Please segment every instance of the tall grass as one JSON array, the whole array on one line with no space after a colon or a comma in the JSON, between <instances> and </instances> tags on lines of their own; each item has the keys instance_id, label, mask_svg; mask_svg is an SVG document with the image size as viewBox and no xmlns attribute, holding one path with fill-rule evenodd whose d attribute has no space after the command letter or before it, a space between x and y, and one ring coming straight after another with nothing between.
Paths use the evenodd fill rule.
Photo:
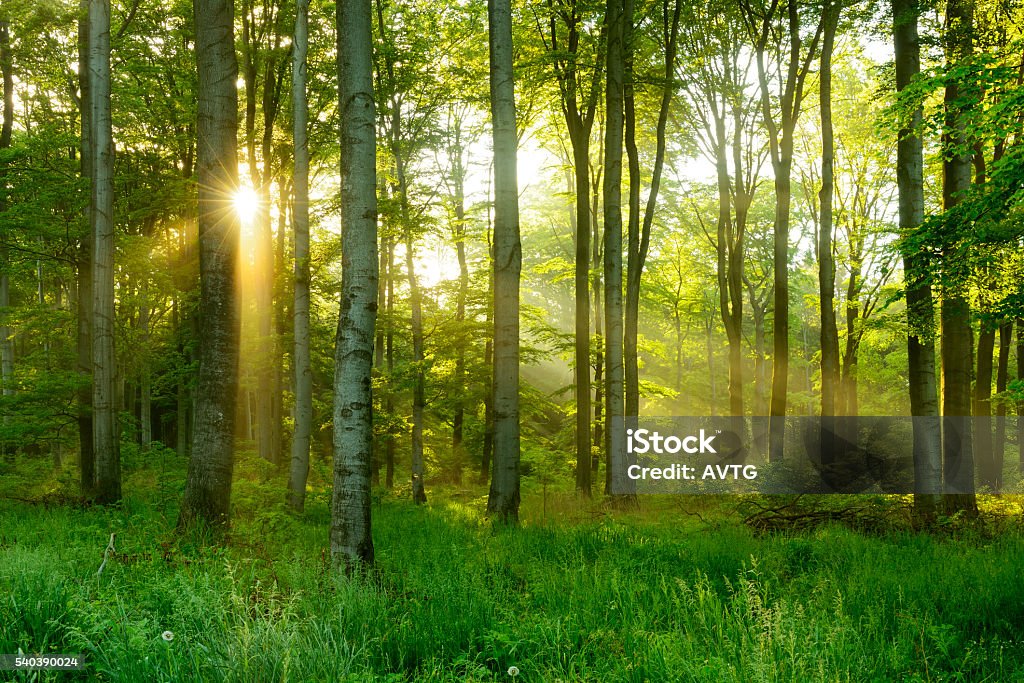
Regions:
<instances>
[{"instance_id":1,"label":"tall grass","mask_svg":"<svg viewBox=\"0 0 1024 683\"><path fill-rule=\"evenodd\" d=\"M366 577L348 580L331 572L326 561L326 509L315 504L304 518L288 517L275 502L277 485L242 482L237 490L235 527L223 546L173 532L173 512L159 496L130 498L120 509L49 507L16 503L0 508L0 652L82 653L86 672L11 675L17 680L186 681L512 681L508 667L518 667L517 681L1024 681L1024 601L1024 538L1013 532L998 537L952 540L906 532L870 537L835 527L801 535L758 537L734 523L710 530L677 513L642 514L569 523L538 520L517 530L494 531L479 517L479 501L436 495L425 509L383 497L374 504L378 568ZM111 532L117 532L118 556L96 577Z\"/></svg>"}]
</instances>

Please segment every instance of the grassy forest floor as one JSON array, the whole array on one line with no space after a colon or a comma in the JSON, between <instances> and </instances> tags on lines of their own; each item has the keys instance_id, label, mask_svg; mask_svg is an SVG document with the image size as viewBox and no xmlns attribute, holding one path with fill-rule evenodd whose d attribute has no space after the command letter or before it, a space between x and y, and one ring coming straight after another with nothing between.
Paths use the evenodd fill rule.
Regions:
<instances>
[{"instance_id":1,"label":"grassy forest floor","mask_svg":"<svg viewBox=\"0 0 1024 683\"><path fill-rule=\"evenodd\" d=\"M385 493L374 501L375 573L361 581L334 577L327 567L327 493L311 494L306 515L298 519L283 511L284 481L246 453L236 471L233 528L222 546L173 532L185 465L170 452L160 449L146 455L126 454L125 501L115 509L75 505L73 471L55 479L46 460L25 460L0 475L0 652L82 653L85 672L39 674L0 672L12 680L210 681L1024 681L1024 539L1017 502L1006 502L982 527L953 524L932 535L891 528L867 533L833 525L792 533L757 534L742 523L733 498L643 499L637 512L613 513L599 502L583 506L568 492L546 492L526 481L521 529L495 532L482 517L485 489L431 489L425 509ZM110 534L117 533L117 553L97 575Z\"/></svg>"}]
</instances>

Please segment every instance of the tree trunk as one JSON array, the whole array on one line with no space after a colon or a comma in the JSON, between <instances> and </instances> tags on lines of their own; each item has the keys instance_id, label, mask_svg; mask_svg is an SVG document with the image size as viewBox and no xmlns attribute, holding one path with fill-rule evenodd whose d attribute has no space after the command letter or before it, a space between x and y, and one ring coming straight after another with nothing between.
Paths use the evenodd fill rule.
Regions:
<instances>
[{"instance_id":1,"label":"tree trunk","mask_svg":"<svg viewBox=\"0 0 1024 683\"><path fill-rule=\"evenodd\" d=\"M940 499L938 493L942 488L942 444L936 378L936 359L933 339L934 307L931 287L925 276L926 261L918 251L909 248L903 254L908 320L908 368L911 414L914 418L913 431L913 454L915 478L915 510L918 517L927 524L934 519ZM900 231L906 236L920 229L924 216L923 157L922 139L916 133L920 125L921 113L919 108L899 133L897 147L897 176ZM898 92L904 90L920 71L920 44L918 34L919 9L915 0L892 0L896 84Z\"/></svg>"},{"instance_id":2,"label":"tree trunk","mask_svg":"<svg viewBox=\"0 0 1024 683\"><path fill-rule=\"evenodd\" d=\"M456 228L454 232L456 243L456 253L459 266L459 286L456 305L456 321L461 331L465 321L470 276L465 247L466 234L464 185L465 175L462 159L463 151L461 141L461 119L459 119L459 127L455 133L458 137L456 147L457 156L453 173ZM461 333L456 354L455 377L459 392L453 417L452 438L452 448L458 470L458 480L461 485L466 455L463 443L466 399L465 386L466 344Z\"/></svg>"},{"instance_id":3,"label":"tree trunk","mask_svg":"<svg viewBox=\"0 0 1024 683\"><path fill-rule=\"evenodd\" d=\"M415 365L413 397L411 455L411 485L413 502L417 504L426 503L425 484L424 480L425 472L423 445L423 429L425 398L424 347L421 295L415 272L413 239L411 235L407 233L405 246L407 274L410 288L411 321L413 344L413 361ZM404 182L401 192L405 198Z\"/></svg>"},{"instance_id":4,"label":"tree trunk","mask_svg":"<svg viewBox=\"0 0 1024 683\"><path fill-rule=\"evenodd\" d=\"M110 59L110 0L89 0L89 71L92 137L93 272L94 276L93 325L93 431L96 472L96 500L100 503L113 503L121 498L120 467L116 422L114 327L115 323L114 290L113 146L110 102L111 90Z\"/></svg>"},{"instance_id":5,"label":"tree trunk","mask_svg":"<svg viewBox=\"0 0 1024 683\"><path fill-rule=\"evenodd\" d=\"M145 346L139 380L139 401L140 443L144 449L148 449L152 441L152 408L150 358L148 353L150 342L150 316L149 289L148 280L143 282L140 291L142 299L139 312L139 328L141 337Z\"/></svg>"},{"instance_id":6,"label":"tree trunk","mask_svg":"<svg viewBox=\"0 0 1024 683\"><path fill-rule=\"evenodd\" d=\"M377 238L375 102L373 88L371 8L367 0L339 0L337 7L337 40L339 96L341 119L342 294L335 355L334 402L334 482L330 540L332 557L336 565L350 571L373 563L374 551L371 530L372 392L371 380L378 283Z\"/></svg>"},{"instance_id":7,"label":"tree trunk","mask_svg":"<svg viewBox=\"0 0 1024 683\"><path fill-rule=\"evenodd\" d=\"M989 323L982 321L978 339L975 380L972 404L975 455L981 477L981 484L995 493L998 476L995 466L993 447L991 410L991 401L996 330Z\"/></svg>"},{"instance_id":8,"label":"tree trunk","mask_svg":"<svg viewBox=\"0 0 1024 683\"><path fill-rule=\"evenodd\" d=\"M394 243L388 238L386 246L386 287L387 301L386 310L388 323L385 338L385 356L388 381L386 395L385 408L390 420L394 413L394 392L391 383L394 373L394 338L393 331L394 309ZM395 467L395 438L389 426L386 438L385 467L386 471L385 485L389 490L393 488Z\"/></svg>"},{"instance_id":9,"label":"tree trunk","mask_svg":"<svg viewBox=\"0 0 1024 683\"><path fill-rule=\"evenodd\" d=\"M787 410L789 343L788 241L790 222L791 192L791 176L794 144L793 137L802 102L804 82L824 25L819 23L805 58L801 57L802 43L798 2L785 3L789 53L785 60L780 54L780 69L784 67L785 75L779 104L781 109L778 124L772 116L772 91L769 84L765 61L766 44L771 36L777 4L773 4L767 14L758 18L745 3L746 20L751 28L760 20L755 47L763 120L768 133L770 155L775 176L774 183L776 197L773 230L773 293L774 297L773 364L770 405L769 436L769 460L781 460L784 455L785 418Z\"/></svg>"},{"instance_id":10,"label":"tree trunk","mask_svg":"<svg viewBox=\"0 0 1024 683\"><path fill-rule=\"evenodd\" d=\"M1019 381L1024 381L1024 318L1017 318L1016 325L1017 332L1016 345L1016 376ZM1018 467L1020 472L1024 473L1024 400L1019 400L1016 405L1017 421Z\"/></svg>"},{"instance_id":11,"label":"tree trunk","mask_svg":"<svg viewBox=\"0 0 1024 683\"><path fill-rule=\"evenodd\" d=\"M627 275L624 329L624 408L626 417L636 417L639 413L638 330L642 273L645 266L666 153L666 130L670 107L675 89L677 39L682 5L681 0L677 0L670 21L669 0L663 0L662 7L664 38L664 81L655 133L656 147L651 180L641 226L639 213L640 197L639 159L635 139L634 79L631 58L624 90L626 136L630 170L630 217L628 225L627 254ZM626 50L632 52L627 39Z\"/></svg>"},{"instance_id":12,"label":"tree trunk","mask_svg":"<svg viewBox=\"0 0 1024 683\"><path fill-rule=\"evenodd\" d=\"M0 132L0 150L7 150L11 146L13 122L13 73L10 49L10 39L9 20L3 17L0 21L0 68L3 84L3 120ZM13 346L11 340L11 328L6 325L0 325L0 388L4 397L13 397ZM0 317L6 316L10 304L9 259L7 247L0 247ZM12 446L0 440L0 455L6 458L13 456ZM0 170L0 186L6 186L6 162ZM0 211L5 211L7 207L6 197L0 194ZM5 410L3 416L3 424L6 428L10 422L10 414Z\"/></svg>"},{"instance_id":13,"label":"tree trunk","mask_svg":"<svg viewBox=\"0 0 1024 683\"><path fill-rule=\"evenodd\" d=\"M293 133L294 167L293 172L294 204L292 215L295 243L294 266L294 301L293 318L295 394L295 425L292 442L289 483L289 506L300 513L303 509L309 468L310 442L312 427L312 378L310 352L310 243L309 220L309 168L307 80L308 24L309 0L298 0L292 56L293 64L292 77Z\"/></svg>"},{"instance_id":14,"label":"tree trunk","mask_svg":"<svg viewBox=\"0 0 1024 683\"><path fill-rule=\"evenodd\" d=\"M859 411L857 390L858 382L857 372L859 347L862 332L859 328L860 324L860 303L858 299L861 266L858 257L851 256L850 272L846 296L846 326L847 330L845 347L842 357L841 379L836 404L836 414L851 417L858 415Z\"/></svg>"},{"instance_id":15,"label":"tree trunk","mask_svg":"<svg viewBox=\"0 0 1024 683\"><path fill-rule=\"evenodd\" d=\"M198 81L197 169L199 190L200 324L199 367L195 396L191 454L179 522L183 528L198 522L219 526L228 524L233 467L233 445L238 379L240 320L235 279L239 248L239 222L231 202L238 187L237 164L237 63L234 48L232 3L228 0L194 0Z\"/></svg>"},{"instance_id":16,"label":"tree trunk","mask_svg":"<svg viewBox=\"0 0 1024 683\"><path fill-rule=\"evenodd\" d=\"M628 47L625 43L625 23L630 20L622 0L608 0L606 19L608 28L605 149L603 194L604 210L604 255L603 259L605 327L605 449L608 460L608 493L614 496L619 505L630 505L633 499L629 493L626 464L624 409L622 258L622 222L621 189L623 138L625 58Z\"/></svg>"},{"instance_id":17,"label":"tree trunk","mask_svg":"<svg viewBox=\"0 0 1024 683\"><path fill-rule=\"evenodd\" d=\"M95 483L95 463L92 418L92 310L93 306L92 237L92 204L90 195L87 210L87 227L83 230L76 256L78 273L76 302L77 324L77 368L80 385L77 395L77 417L79 440L80 486L82 495L87 498L94 495ZM78 30L78 71L81 115L80 138L80 173L84 179L88 179L91 188L92 166L92 139L91 90L89 86L88 47L89 24L88 13L89 0L80 0Z\"/></svg>"},{"instance_id":18,"label":"tree trunk","mask_svg":"<svg viewBox=\"0 0 1024 683\"><path fill-rule=\"evenodd\" d=\"M521 266L521 252L516 165L517 139L513 65L511 0L488 0L490 71L490 95L495 173L494 284L494 464L487 509L499 524L518 523L520 495L519 355L519 286Z\"/></svg>"},{"instance_id":19,"label":"tree trunk","mask_svg":"<svg viewBox=\"0 0 1024 683\"><path fill-rule=\"evenodd\" d=\"M972 515L977 513L974 476L974 452L971 428L971 386L973 363L973 334L971 326L967 284L957 272L966 256L958 244L946 245L943 253L944 289L940 310L943 405L943 454L947 513L962 511ZM966 133L964 117L958 113L960 89L956 79L947 82L945 93L946 116L943 146L947 150L943 164L943 208L948 211L958 204L971 182L971 153L964 153ZM946 23L945 32L947 64L953 67L969 56L972 50L973 9L970 0L948 0L946 6Z\"/></svg>"},{"instance_id":20,"label":"tree trunk","mask_svg":"<svg viewBox=\"0 0 1024 683\"><path fill-rule=\"evenodd\" d=\"M576 473L576 490L588 499L592 494L591 442L590 321L590 285L591 233L589 159L591 126L587 125L573 136L570 125L570 135L573 145L574 174L576 199L575 264L575 345L574 349L576 418L575 427Z\"/></svg>"},{"instance_id":21,"label":"tree trunk","mask_svg":"<svg viewBox=\"0 0 1024 683\"><path fill-rule=\"evenodd\" d=\"M819 295L821 330L820 334L821 354L821 417L836 416L837 395L840 388L838 331L834 304L835 286L835 271L832 242L833 225L834 157L834 140L831 105L832 76L831 72L833 47L841 6L826 0L822 9L824 26L819 75L819 96L822 148L821 164L822 184L819 196L820 204L820 224L818 250ZM823 443L823 454L831 451L835 444L827 445Z\"/></svg>"},{"instance_id":22,"label":"tree trunk","mask_svg":"<svg viewBox=\"0 0 1024 683\"><path fill-rule=\"evenodd\" d=\"M1001 400L996 407L996 419L993 458L994 486L995 493L1000 493L1002 489L1004 464L1006 444L1006 418L1007 408L1005 400ZM996 378L996 392L1002 398L1008 386L1009 363L1012 329L1012 321L1006 320L999 325L999 348Z\"/></svg>"}]
</instances>

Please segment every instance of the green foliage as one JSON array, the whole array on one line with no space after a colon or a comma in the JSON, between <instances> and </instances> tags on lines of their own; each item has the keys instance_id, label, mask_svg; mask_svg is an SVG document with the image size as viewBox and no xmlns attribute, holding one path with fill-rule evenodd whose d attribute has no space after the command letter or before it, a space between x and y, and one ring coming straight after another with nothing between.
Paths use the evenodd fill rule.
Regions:
<instances>
[{"instance_id":1,"label":"green foliage","mask_svg":"<svg viewBox=\"0 0 1024 683\"><path fill-rule=\"evenodd\" d=\"M994 539L966 536L955 540L898 532L872 537L833 527L798 534L758 537L725 518L712 533L681 513L677 501L645 500L646 512L575 523L564 515L586 513L561 495L550 503L558 525L528 523L519 530L494 533L481 517L482 497L432 495L427 509L386 497L374 503L378 569L363 579L340 578L326 565L326 507L315 506L301 519L284 513L275 478L261 485L250 454L241 463L234 525L225 547L210 548L201 538L173 535L174 515L162 511L177 495L137 486L146 496L127 499L121 509L51 507L5 503L0 515L0 651L83 652L88 670L61 680L352 681L388 680L507 681L511 665L525 681L580 681L1011 680L1024 664L1024 649L1018 639L1024 536L1014 530ZM702 497L683 505L715 519L718 501ZM117 532L117 551L97 578L103 550L111 532ZM527 486L528 509L540 509L536 485ZM539 450L523 457L549 457Z\"/></svg>"}]
</instances>

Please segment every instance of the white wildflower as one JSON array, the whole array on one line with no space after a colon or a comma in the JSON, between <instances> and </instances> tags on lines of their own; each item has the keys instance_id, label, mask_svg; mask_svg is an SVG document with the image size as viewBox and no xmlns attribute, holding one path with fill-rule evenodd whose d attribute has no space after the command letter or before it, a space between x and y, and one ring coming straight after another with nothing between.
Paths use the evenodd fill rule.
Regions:
<instances>
[{"instance_id":1,"label":"white wildflower","mask_svg":"<svg viewBox=\"0 0 1024 683\"><path fill-rule=\"evenodd\" d=\"M164 641L169 642L173 641L174 637L174 633L169 630L165 630L161 636Z\"/></svg>"}]
</instances>

